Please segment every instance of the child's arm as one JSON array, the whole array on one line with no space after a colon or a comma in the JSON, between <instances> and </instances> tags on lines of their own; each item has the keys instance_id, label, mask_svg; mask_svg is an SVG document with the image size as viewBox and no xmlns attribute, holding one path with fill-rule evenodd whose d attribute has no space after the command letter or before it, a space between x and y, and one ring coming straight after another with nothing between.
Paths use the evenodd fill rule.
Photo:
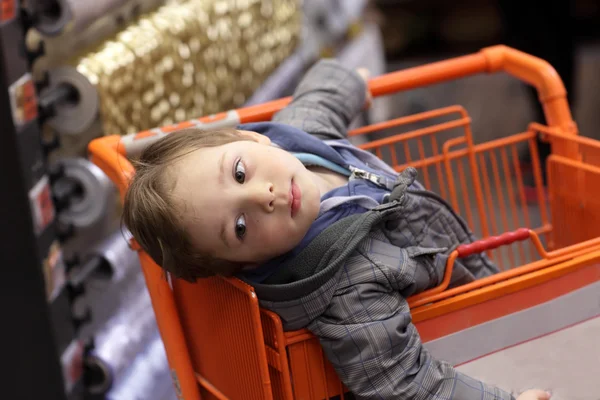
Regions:
<instances>
[{"instance_id":1,"label":"child's arm","mask_svg":"<svg viewBox=\"0 0 600 400\"><path fill-rule=\"evenodd\" d=\"M403 399L426 400L434 399L457 400L515 400L511 394L463 374L448 363L433 358L421 342L420 336L412 322L410 310L405 299L393 286L402 276L393 274L393 267L378 263L373 265L372 276L384 272L390 281L390 286L384 286L379 279L370 278L369 274L354 274L351 288L345 285L338 290L331 300L326 311L309 326L310 330L319 337L323 350L343 382L358 399L371 399L390 400ZM402 249L405 262L419 262Z\"/></svg>"},{"instance_id":2,"label":"child's arm","mask_svg":"<svg viewBox=\"0 0 600 400\"><path fill-rule=\"evenodd\" d=\"M320 61L311 68L303 78L294 93L292 103L273 116L273 121L296 127L323 140L340 139L346 138L348 126L364 107L367 99L367 86L363 77L358 73L344 67L338 62L332 59Z\"/></svg>"}]
</instances>

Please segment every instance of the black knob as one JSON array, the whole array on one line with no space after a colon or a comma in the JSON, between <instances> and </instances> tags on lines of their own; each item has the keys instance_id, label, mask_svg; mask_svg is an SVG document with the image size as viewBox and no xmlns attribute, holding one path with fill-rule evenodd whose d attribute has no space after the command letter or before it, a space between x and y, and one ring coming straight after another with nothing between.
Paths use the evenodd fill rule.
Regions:
<instances>
[{"instance_id":1,"label":"black knob","mask_svg":"<svg viewBox=\"0 0 600 400\"><path fill-rule=\"evenodd\" d=\"M60 242L63 243L70 239L71 238L75 235L75 228L73 224L68 224L64 225L59 225L59 227L57 227L57 237Z\"/></svg>"},{"instance_id":2,"label":"black knob","mask_svg":"<svg viewBox=\"0 0 600 400\"><path fill-rule=\"evenodd\" d=\"M72 258L67 259L64 261L66 269L66 272L69 273L73 268L77 266L81 263L80 258L78 254L76 254L71 257Z\"/></svg>"},{"instance_id":3,"label":"black knob","mask_svg":"<svg viewBox=\"0 0 600 400\"><path fill-rule=\"evenodd\" d=\"M50 139L48 140L43 140L42 143L43 149L45 156L47 156L52 152L57 149L60 148L61 144L60 138L58 134L54 133ZM42 122L49 116L43 115L41 114L43 113L40 109L39 117ZM51 177L50 179L52 183L54 181Z\"/></svg>"},{"instance_id":4,"label":"black knob","mask_svg":"<svg viewBox=\"0 0 600 400\"><path fill-rule=\"evenodd\" d=\"M78 331L81 327L82 326L92 321L92 315L91 311L88 307L82 316L77 316L72 318L72 322L76 331Z\"/></svg>"},{"instance_id":5,"label":"black knob","mask_svg":"<svg viewBox=\"0 0 600 400\"><path fill-rule=\"evenodd\" d=\"M83 189L79 183L71 179L58 179L52 186L52 192L55 209L59 213L69 207L72 199L74 197L82 194Z\"/></svg>"}]
</instances>

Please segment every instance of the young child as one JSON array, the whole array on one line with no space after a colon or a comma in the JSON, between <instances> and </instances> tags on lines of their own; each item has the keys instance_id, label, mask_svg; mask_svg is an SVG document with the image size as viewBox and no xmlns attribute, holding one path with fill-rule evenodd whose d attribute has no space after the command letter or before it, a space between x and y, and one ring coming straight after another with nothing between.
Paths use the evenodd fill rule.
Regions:
<instances>
[{"instance_id":1,"label":"young child","mask_svg":"<svg viewBox=\"0 0 600 400\"><path fill-rule=\"evenodd\" d=\"M447 363L432 358L421 342L405 298L440 284L449 252L461 244L475 240L460 217L441 199L415 182L416 171L410 168L399 174L373 155L354 147L346 139L346 129L367 101L366 74L349 71L333 60L319 61L306 75L295 92L292 103L275 115L272 122L247 124L236 128L205 133L191 128L174 133L147 147L136 164L137 170L125 199L124 221L140 245L155 261L174 276L191 281L216 274L237 276L253 285L262 306L279 314L286 330L308 328L319 338L325 353L345 385L359 399L513 399L510 394L460 373ZM456 261L451 285L462 284L497 272L497 268L483 255L475 255ZM549 399L548 393L529 390L518 399Z\"/></svg>"}]
</instances>

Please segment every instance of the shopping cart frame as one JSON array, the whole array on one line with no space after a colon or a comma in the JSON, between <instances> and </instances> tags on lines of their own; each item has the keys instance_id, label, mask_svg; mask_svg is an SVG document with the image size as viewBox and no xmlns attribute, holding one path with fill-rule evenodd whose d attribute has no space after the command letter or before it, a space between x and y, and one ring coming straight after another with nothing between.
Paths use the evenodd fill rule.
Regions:
<instances>
[{"instance_id":1,"label":"shopping cart frame","mask_svg":"<svg viewBox=\"0 0 600 400\"><path fill-rule=\"evenodd\" d=\"M460 323L451 323L441 333L432 321L466 307L474 306L486 299L504 297L503 306L515 310L524 305L509 306L510 295L519 292L522 296L528 289L553 279L557 279L577 270L586 272L565 287L565 291L581 286L587 281L598 278L598 269L584 269L597 262L600 257L594 250L600 248L600 240L590 240L556 252L545 252L535 231L524 229L490 238L456 250L451 256L443 283L438 287L409 299L413 312L413 318L425 340L460 328ZM504 46L495 46L484 49L477 53L404 70L373 78L369 82L370 92L376 97L453 80L482 73L505 72L537 88L549 129L548 133L570 137L578 135L577 127L571 116L564 86L555 70L546 61ZM143 271L179 398L200 399L200 387L214 398L228 398L208 380L195 373L185 335L182 329L182 319L173 288L189 288L187 283L165 279L165 274L133 240L132 245L139 253ZM269 120L272 115L290 102L290 97L263 104L234 110L195 120L125 136L108 136L92 141L89 146L90 159L102 169L117 186L122 198L135 171L128 158L137 155L144 148L166 134L187 127L213 128ZM282 365L286 363L285 345L311 337L307 330L283 334L280 321L276 315L260 308L252 287L234 278L215 278L223 281L222 288L233 288L246 296L253 323L258 327L254 334L261 361L257 363L260 373L263 398L291 398L289 375L284 383L285 393L273 394L268 370L270 365ZM475 282L465 287L447 290L451 269L451 263L457 257L488 250L514 241L532 239L538 250L547 262L513 270ZM577 141L562 141L553 147L553 155L577 161ZM488 319L501 314L496 303L496 311L486 316L479 315L471 323ZM263 335L274 337L272 347L265 346ZM535 299L530 292L527 296L527 305L548 297ZM265 318L271 320L271 325L264 325ZM281 350L275 354L272 348Z\"/></svg>"}]
</instances>

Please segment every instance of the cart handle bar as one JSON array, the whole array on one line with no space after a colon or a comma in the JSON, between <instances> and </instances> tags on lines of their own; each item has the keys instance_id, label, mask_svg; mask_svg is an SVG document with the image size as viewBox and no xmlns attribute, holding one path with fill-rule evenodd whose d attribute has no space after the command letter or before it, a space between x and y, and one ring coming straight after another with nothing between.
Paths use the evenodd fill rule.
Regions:
<instances>
[{"instance_id":1,"label":"cart handle bar","mask_svg":"<svg viewBox=\"0 0 600 400\"><path fill-rule=\"evenodd\" d=\"M506 232L498 236L494 236L478 240L471 243L458 246L450 255L447 261L444 275L441 283L436 287L427 290L409 298L409 304L413 305L425 298L442 292L447 289L450 283L453 270L454 263L457 258L463 258L471 255L480 253L513 243L517 241L523 241L528 239L532 236L537 236L533 232L526 228L521 228L514 231Z\"/></svg>"},{"instance_id":2,"label":"cart handle bar","mask_svg":"<svg viewBox=\"0 0 600 400\"><path fill-rule=\"evenodd\" d=\"M546 116L547 124L552 127L557 127L566 133L577 134L577 129L570 112L563 83L553 67L545 61L530 55L502 45L482 49L477 53L398 71L370 79L368 84L371 92L374 97L448 81L481 73L492 73L504 71L527 83L536 87ZM185 128L196 127L203 129L216 129L235 126L241 123L248 123L268 120L291 101L290 97L226 112L181 123L123 136L108 136L93 140L89 146L92 159L115 183L120 184L123 178L114 174L127 175L133 172L128 162L115 154L106 154L115 151L126 157L135 157L146 147L168 133Z\"/></svg>"},{"instance_id":3,"label":"cart handle bar","mask_svg":"<svg viewBox=\"0 0 600 400\"><path fill-rule=\"evenodd\" d=\"M517 241L523 241L530 238L530 230L526 228L521 228L511 232L506 232L498 236L494 236L478 240L472 243L460 245L456 250L458 258L463 258L475 254L481 253L485 251L495 249L501 246L511 244Z\"/></svg>"},{"instance_id":4,"label":"cart handle bar","mask_svg":"<svg viewBox=\"0 0 600 400\"><path fill-rule=\"evenodd\" d=\"M533 86L537 89L545 114L548 126L556 126L570 132L577 132L566 99L566 90L558 74L549 63L533 56L502 45L482 49L477 53L403 70L372 78L369 82L369 87L373 96L379 96L456 79L485 72L492 73L504 71ZM288 97L262 104L243 108L175 125L136 134L127 135L122 138L123 149L129 157L140 153L143 148L165 134L183 128L194 126L206 129L215 129L245 123L268 120L278 111L290 102L292 98Z\"/></svg>"}]
</instances>

